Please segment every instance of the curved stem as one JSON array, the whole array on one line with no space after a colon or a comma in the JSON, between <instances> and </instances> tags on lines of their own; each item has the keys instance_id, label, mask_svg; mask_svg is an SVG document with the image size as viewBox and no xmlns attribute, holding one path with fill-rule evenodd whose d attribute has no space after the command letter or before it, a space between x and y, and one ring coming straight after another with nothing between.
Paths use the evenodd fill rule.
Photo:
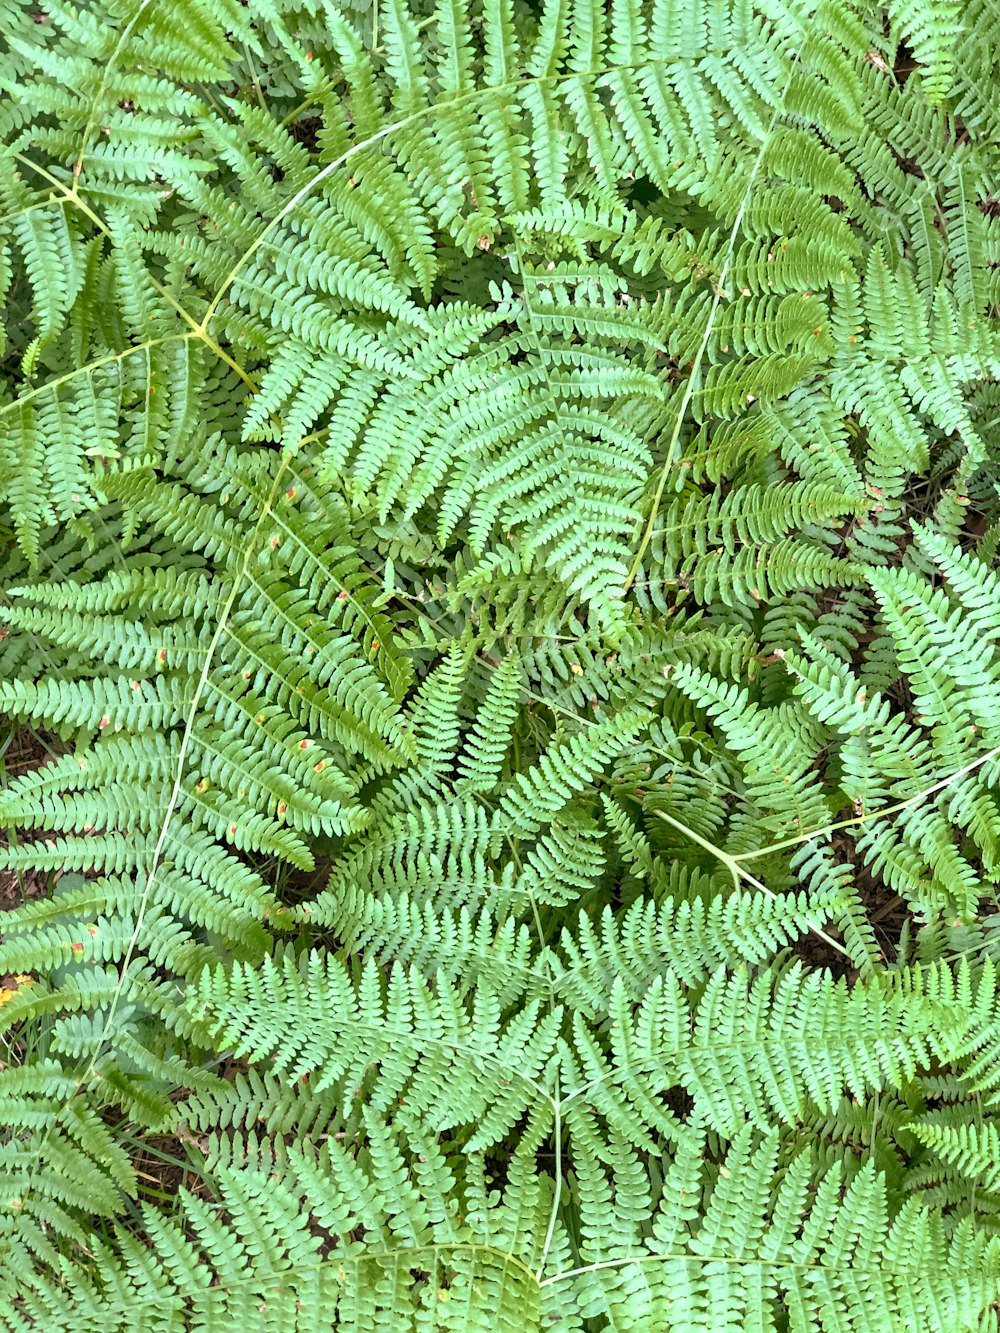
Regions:
<instances>
[{"instance_id":1,"label":"curved stem","mask_svg":"<svg viewBox=\"0 0 1000 1333\"><path fill-rule=\"evenodd\" d=\"M730 858L735 862L753 860L772 853L802 844L845 828L855 827L872 820L881 819L909 808L937 792L945 789L959 779L1000 755L1000 746L997 746L942 780L894 805L827 825L809 832Z\"/></svg>"},{"instance_id":2,"label":"curved stem","mask_svg":"<svg viewBox=\"0 0 1000 1333\"><path fill-rule=\"evenodd\" d=\"M657 809L653 813L684 834L713 855L728 869L733 879L734 887L738 888L741 879L773 900L777 900L779 896L768 888L739 864L739 858L732 856L673 817ZM817 926L810 926L810 932L820 938L830 947L844 956L854 961L849 951L824 930Z\"/></svg>"}]
</instances>

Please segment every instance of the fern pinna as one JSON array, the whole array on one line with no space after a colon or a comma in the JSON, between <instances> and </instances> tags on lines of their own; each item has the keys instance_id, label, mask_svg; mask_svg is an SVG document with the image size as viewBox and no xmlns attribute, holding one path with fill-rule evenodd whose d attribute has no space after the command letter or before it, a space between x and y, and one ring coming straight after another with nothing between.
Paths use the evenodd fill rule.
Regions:
<instances>
[{"instance_id":1,"label":"fern pinna","mask_svg":"<svg viewBox=\"0 0 1000 1333\"><path fill-rule=\"evenodd\" d=\"M998 378L997 17L992 1L510 0L98 0L86 6L2 0L2 240L0 711L49 753L1 786L0 1322L8 1329L501 1330L976 1330L996 1328L1000 1294L998 832L1000 654Z\"/></svg>"}]
</instances>

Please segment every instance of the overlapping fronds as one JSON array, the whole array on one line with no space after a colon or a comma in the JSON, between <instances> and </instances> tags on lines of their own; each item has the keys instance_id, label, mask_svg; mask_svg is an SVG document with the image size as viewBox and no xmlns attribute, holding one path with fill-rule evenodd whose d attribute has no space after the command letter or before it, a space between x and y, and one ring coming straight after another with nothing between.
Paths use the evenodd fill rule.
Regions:
<instances>
[{"instance_id":1,"label":"overlapping fronds","mask_svg":"<svg viewBox=\"0 0 1000 1333\"><path fill-rule=\"evenodd\" d=\"M510 1330L844 1333L995 1329L1000 1277L997 883L1000 879L1000 436L1000 210L994 1L896 0L886 6L791 0L328 0L0 2L0 289L6 306L0 354L0 767L0 1324L11 1329ZM17 732L40 761L5 760Z\"/></svg>"}]
</instances>

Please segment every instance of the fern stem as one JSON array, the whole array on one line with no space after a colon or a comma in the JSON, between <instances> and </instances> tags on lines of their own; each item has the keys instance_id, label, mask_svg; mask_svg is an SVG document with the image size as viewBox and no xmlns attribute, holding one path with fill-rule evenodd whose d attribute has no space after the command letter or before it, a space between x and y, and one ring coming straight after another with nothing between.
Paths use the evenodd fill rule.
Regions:
<instances>
[{"instance_id":1,"label":"fern stem","mask_svg":"<svg viewBox=\"0 0 1000 1333\"><path fill-rule=\"evenodd\" d=\"M258 392L259 385L246 371L207 331L207 325L213 306L200 322L183 306L173 296L153 274L147 274L150 283L163 298L188 325L191 332L187 335L166 335L161 341L165 342L183 336L195 336L240 377L252 392ZM19 153L14 155L16 159L34 169L62 192L66 201L78 207L105 236L111 236L107 225L76 191L30 159ZM137 348L128 348L127 352L143 350L143 345ZM31 395L25 395L16 402L27 401ZM123 352L120 357L107 359L120 359L127 353ZM43 385L40 390L48 389L49 385ZM144 346L152 346L154 342L149 342Z\"/></svg>"},{"instance_id":2,"label":"fern stem","mask_svg":"<svg viewBox=\"0 0 1000 1333\"><path fill-rule=\"evenodd\" d=\"M894 805L827 825L818 829L730 858L734 864L741 861L751 860L814 840L840 830L858 826L871 820L881 819L912 807L929 796L945 789L958 779L977 769L1000 754L999 745L935 784Z\"/></svg>"},{"instance_id":3,"label":"fern stem","mask_svg":"<svg viewBox=\"0 0 1000 1333\"><path fill-rule=\"evenodd\" d=\"M270 233L321 184L356 155L371 147L397 132L441 113L443 108L459 108L487 96L495 97L504 92L513 94L525 87L525 80L518 79L474 89L453 98L430 103L409 115L387 125L365 139L351 146L319 170L314 177L303 185L264 226L256 238L234 263L219 287L202 321L207 326L230 288L246 265L265 242ZM668 69L670 62L666 60L648 60L607 66L591 71L536 76L530 81L536 86L579 81L584 78L595 80L615 72L636 72L643 69Z\"/></svg>"},{"instance_id":4,"label":"fern stem","mask_svg":"<svg viewBox=\"0 0 1000 1333\"><path fill-rule=\"evenodd\" d=\"M81 174L89 140L94 127L97 112L117 60L137 22L152 0L141 0L133 16L122 29L114 50L104 66L101 84L91 104L87 121L81 139L80 149L73 168L74 179L78 179Z\"/></svg>"},{"instance_id":5,"label":"fern stem","mask_svg":"<svg viewBox=\"0 0 1000 1333\"><path fill-rule=\"evenodd\" d=\"M782 111L791 79L791 69L778 105L773 111L771 119L750 173L749 179L730 232L725 257L717 280L713 285L713 297L702 338L686 381L671 433L650 512L635 556L625 583L626 594L634 584L650 542L670 471L676 461L676 451L687 410L693 398L703 359L707 351L719 307L723 298L729 299L725 292L725 285L735 251L736 239L751 197L752 188Z\"/></svg>"},{"instance_id":6,"label":"fern stem","mask_svg":"<svg viewBox=\"0 0 1000 1333\"><path fill-rule=\"evenodd\" d=\"M553 1240L558 1213L561 1203L563 1180L561 1148L561 1100L556 1097L550 1098L554 1113L553 1132L555 1179L553 1199L538 1268L535 1276L540 1285Z\"/></svg>"},{"instance_id":7,"label":"fern stem","mask_svg":"<svg viewBox=\"0 0 1000 1333\"><path fill-rule=\"evenodd\" d=\"M87 376L104 366L121 362L134 355L145 353L151 348L178 341L191 340L197 335L191 329L182 332L149 339L141 343L95 359L23 393L16 399L9 403L0 405L0 418L23 405L82 376Z\"/></svg>"},{"instance_id":8,"label":"fern stem","mask_svg":"<svg viewBox=\"0 0 1000 1333\"><path fill-rule=\"evenodd\" d=\"M734 887L738 888L740 878L773 900L777 900L778 896L741 866L738 859L703 837L695 831L661 810L655 810L655 814L691 839L713 855L728 869L733 879ZM820 927L810 925L810 931L836 951L853 961L852 956L846 948Z\"/></svg>"}]
</instances>

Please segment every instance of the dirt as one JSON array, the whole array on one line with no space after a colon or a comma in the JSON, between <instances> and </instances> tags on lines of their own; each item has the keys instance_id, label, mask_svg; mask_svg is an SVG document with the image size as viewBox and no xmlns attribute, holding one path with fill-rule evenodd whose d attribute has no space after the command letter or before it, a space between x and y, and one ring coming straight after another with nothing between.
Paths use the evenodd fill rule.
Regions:
<instances>
[{"instance_id":1,"label":"dirt","mask_svg":"<svg viewBox=\"0 0 1000 1333\"><path fill-rule=\"evenodd\" d=\"M870 872L856 852L852 830L838 830L831 841L837 863L851 866L854 884L876 938L884 962L890 965L896 961L903 930L913 914L907 903ZM811 933L802 937L793 948L793 953L811 967L828 969L836 975L855 979L856 973L850 961L820 936ZM832 922L825 928L833 938L840 939L840 933Z\"/></svg>"},{"instance_id":2,"label":"dirt","mask_svg":"<svg viewBox=\"0 0 1000 1333\"><path fill-rule=\"evenodd\" d=\"M49 741L35 730L25 727L17 731L3 757L3 777L6 785L26 773L42 767L52 756L53 750ZM0 911L12 910L29 899L47 896L50 885L50 873L45 871L24 871L0 866ZM9 830L0 829L0 848L8 847L12 844ZM20 842L35 835L33 830L14 833L15 841Z\"/></svg>"}]
</instances>

